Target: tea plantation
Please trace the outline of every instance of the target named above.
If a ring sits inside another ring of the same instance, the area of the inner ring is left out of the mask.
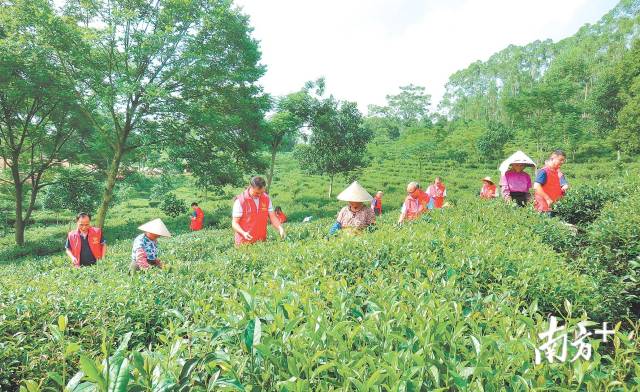
[[[605,163],[567,165],[566,171],[574,188],[559,208],[562,219],[547,219],[528,209],[519,209],[499,201],[476,201],[481,177],[496,174],[495,165],[461,165],[439,161],[419,168],[411,158],[389,153],[360,173],[358,178],[370,191],[385,189],[385,212],[374,229],[356,237],[325,237],[340,203],[327,197],[327,179],[302,174],[289,156],[282,156],[271,195],[290,217],[287,239],[280,242],[272,232],[268,243],[238,249],[233,246],[228,216],[233,188],[222,195],[193,195],[188,177],[175,178],[175,193],[186,203],[199,198],[207,216],[207,229],[188,233],[186,217],[168,218],[149,203],[149,186],[131,189],[132,197],[116,206],[105,230],[109,243],[108,257],[94,268],[72,269],[60,249],[69,224],[56,225],[53,219],[71,222],[68,215],[54,217],[40,210],[26,251],[46,255],[39,258],[25,257],[3,237],[0,270],[0,389],[92,391],[247,390],[523,391],[527,390],[628,391],[640,389],[640,355],[637,270],[639,217],[637,162],[616,166]],[[590,332],[606,323],[616,332],[606,343],[591,336],[591,358],[572,361],[578,350],[569,344],[567,361],[535,364],[535,351],[542,343],[537,335],[548,329],[551,314],[568,326],[570,344],[579,322],[587,319]],[[414,178],[426,183],[436,174],[443,176],[453,207],[429,213],[416,223],[395,226],[406,183]],[[131,241],[140,222],[161,215],[175,235],[160,241],[165,269],[133,274],[128,271]],[[335,189],[346,185],[349,179],[340,179]],[[311,215],[311,223],[296,223]],[[578,206],[591,205],[583,214]]]

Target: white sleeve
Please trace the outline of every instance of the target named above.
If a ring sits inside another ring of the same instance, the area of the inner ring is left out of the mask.
[[[404,214],[406,213],[406,203],[403,203],[401,209],[401,213]]]
[[[268,212],[274,212],[274,209],[272,201],[270,197],[269,196],[269,201]]]
[[[234,218],[238,218],[242,217],[243,213],[243,210],[240,202],[237,198],[234,202],[232,212],[232,217]]]

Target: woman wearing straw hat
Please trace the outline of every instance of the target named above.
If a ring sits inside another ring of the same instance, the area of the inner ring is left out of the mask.
[[[491,177],[488,176],[482,179],[483,185],[480,191],[480,198],[483,199],[492,199],[497,197],[498,195],[496,186],[492,180]]]
[[[508,158],[500,165],[499,169],[502,174],[500,182],[503,197],[507,201],[515,201],[517,205],[524,207],[528,202],[530,198],[530,190],[532,187],[532,183],[530,175],[524,171],[525,167],[531,167],[535,169],[536,166],[534,161],[521,151],[517,151]]]
[[[153,266],[161,268],[164,266],[158,258],[159,249],[157,243],[158,237],[172,237],[162,220],[158,218],[144,224],[137,228],[144,232],[135,238],[131,256],[132,260],[131,269],[136,270],[142,269],[145,270]]]
[[[330,234],[334,234],[338,229],[343,229],[350,234],[356,234],[371,225],[375,224],[375,213],[371,208],[365,207],[364,203],[372,201],[373,197],[355,180],[351,185],[341,192],[337,197],[338,200],[349,202],[349,204],[341,209],[337,216],[336,222],[331,229]]]

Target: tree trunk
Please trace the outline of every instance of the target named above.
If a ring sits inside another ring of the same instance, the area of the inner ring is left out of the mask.
[[[15,241],[16,245],[20,246],[24,246],[24,239],[25,223],[23,220],[23,189],[22,185],[19,180],[15,184],[15,194],[16,198],[15,207],[15,221],[14,225],[15,231]]]
[[[334,175],[331,175],[330,177],[329,194],[329,198],[333,197],[332,196],[332,192],[334,179]]]
[[[271,189],[271,187],[273,176],[276,158],[277,149],[273,148],[272,147],[271,162],[270,169],[267,180],[267,193],[269,193]]]
[[[106,183],[102,198],[102,202],[97,214],[96,223],[97,227],[103,228],[108,208],[113,199],[113,194],[123,153],[120,147],[113,158],[108,170]]]

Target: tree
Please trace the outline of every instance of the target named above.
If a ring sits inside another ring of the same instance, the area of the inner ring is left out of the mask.
[[[271,189],[276,159],[276,155],[285,144],[293,144],[301,129],[309,120],[310,113],[313,107],[313,101],[308,88],[277,99],[276,104],[276,111],[273,115],[267,122],[265,128],[267,140],[269,146],[271,157],[269,172],[267,178],[267,189]]]
[[[477,147],[481,155],[485,158],[492,160],[498,159],[504,155],[504,145],[513,138],[513,133],[501,123],[493,121],[489,121],[487,124],[487,129],[480,137],[477,142]]]
[[[15,243],[21,247],[25,240],[24,236],[25,226],[33,211],[39,191],[50,183],[45,179],[50,170],[61,162],[66,156],[65,146],[74,133],[73,124],[79,116],[72,82],[65,77],[57,62],[52,59],[54,51],[42,38],[48,31],[61,23],[47,2],[38,0],[30,1],[18,0],[11,5],[0,7],[0,23],[3,27],[3,36],[0,40],[0,123],[0,157],[9,167],[9,176],[0,180],[11,185],[15,203]]]
[[[311,133],[308,138],[308,144],[297,147],[295,154],[303,170],[309,174],[328,175],[330,179],[329,192],[329,197],[332,197],[333,182],[336,174],[346,174],[366,164],[365,156],[367,145],[373,135],[371,131],[363,127],[362,115],[354,102],[342,102],[330,97],[318,102],[311,116],[310,125]]]
[[[400,93],[395,95],[386,95],[387,105],[385,106],[370,105],[368,109],[370,116],[376,116],[384,118],[391,122],[388,127],[390,128],[394,125],[403,127],[414,126],[429,120],[429,109],[431,102],[431,95],[427,94],[424,87],[408,84],[410,85],[400,87]]]
[[[89,0],[75,3],[66,13],[77,21],[55,32],[52,38],[58,45],[60,53],[71,52],[57,59],[79,84],[78,94],[82,101],[82,107],[90,118],[107,152],[106,182],[96,222],[101,227],[104,223],[121,165],[135,150],[155,144],[171,142],[176,134],[188,131],[191,138],[212,149],[208,162],[227,165],[218,180],[224,182],[236,176],[239,166],[232,166],[236,160],[243,160],[254,144],[240,144],[258,132],[258,127],[247,128],[247,116],[233,109],[255,110],[251,117],[262,117],[254,101],[259,90],[254,84],[265,70],[258,63],[260,55],[256,41],[251,38],[248,19],[227,0],[146,1],[107,1]],[[238,149],[227,148],[226,142]]]
[[[93,214],[98,206],[101,190],[98,182],[95,173],[79,168],[72,168],[67,170],[62,170],[53,178],[52,183],[46,190],[42,201],[43,207],[50,210],[66,210],[73,213],[84,212]]]

